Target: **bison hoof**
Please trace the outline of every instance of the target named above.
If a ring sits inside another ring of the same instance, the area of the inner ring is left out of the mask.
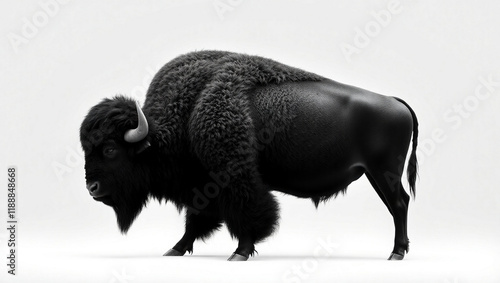
[[[182,256],[185,254],[183,253],[182,253],[174,249],[171,249],[164,254],[162,255],[165,256]]]
[[[247,256],[240,255],[235,253],[233,253],[228,259],[228,261],[247,261],[249,257]]]
[[[391,253],[390,258],[389,256],[388,260],[403,260],[404,256],[405,255],[401,255],[396,253]]]

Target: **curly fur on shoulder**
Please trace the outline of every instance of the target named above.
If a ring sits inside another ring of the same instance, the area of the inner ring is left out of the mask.
[[[144,109],[147,116],[153,120],[156,127],[156,140],[162,148],[173,154],[187,150],[193,152],[208,170],[214,172],[227,172],[231,179],[218,198],[221,212],[232,236],[249,235],[257,242],[265,238],[275,230],[278,220],[278,204],[270,192],[264,188],[259,176],[256,159],[257,153],[253,145],[256,139],[250,108],[249,93],[258,86],[288,82],[324,80],[321,76],[282,64],[262,57],[218,51],[201,51],[183,55],[166,64],[154,78],[149,89]]]
[[[261,57],[222,51],[197,51],[180,56],[163,66],[154,78],[149,88],[144,108],[146,115],[152,118],[157,126],[157,138],[165,148],[174,151],[179,150],[185,143],[180,141],[187,141],[187,128],[185,128],[194,105],[206,104],[210,98],[205,96],[221,95],[216,88],[224,86],[224,94],[235,99],[244,99],[245,94],[255,86],[292,81],[318,81],[324,79],[321,76],[288,66],[272,60]],[[248,109],[239,109],[244,112],[248,112]]]

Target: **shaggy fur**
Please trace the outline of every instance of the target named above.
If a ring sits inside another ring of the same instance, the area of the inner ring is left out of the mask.
[[[257,85],[265,85],[275,83],[281,83],[289,81],[319,81],[323,79],[321,76],[288,66],[266,58],[222,51],[199,51],[180,56],[163,66],[153,79],[148,91],[143,110],[147,116],[152,118],[157,126],[158,130],[156,137],[165,149],[175,151],[184,146],[187,138],[187,122],[191,115],[204,115],[205,113],[192,113],[195,106],[196,112],[203,111],[208,112],[212,110],[199,110],[206,105],[209,109],[220,106],[231,107],[241,106],[234,103],[247,104],[249,99],[243,96],[251,89]],[[249,111],[247,105],[237,110],[244,112],[244,116],[248,116]],[[221,100],[228,98],[223,105],[219,104]]]
[[[108,202],[115,210],[120,228],[125,233],[149,197],[173,201],[179,209],[187,208],[186,231],[190,230],[190,223],[200,222],[199,217],[206,217],[204,227],[197,226],[194,232],[196,238],[208,237],[222,222],[226,223],[232,236],[239,237],[250,234],[253,242],[261,241],[275,230],[278,220],[278,204],[268,190],[264,189],[258,173],[256,160],[257,150],[254,146],[257,140],[250,114],[248,93],[258,85],[277,84],[290,81],[320,81],[322,77],[260,57],[219,51],[201,51],[183,55],[166,64],[155,76],[149,88],[143,110],[150,124],[147,140],[153,145],[143,155],[137,155],[130,149],[134,166],[122,168],[106,168],[101,160],[97,160],[93,168],[86,167],[88,181],[114,175],[114,180],[106,181],[120,192],[113,194]],[[82,124],[80,136],[83,148],[87,156],[87,165],[96,159],[92,152],[102,150],[102,142],[110,139],[121,141],[123,146],[129,146],[122,140],[125,131],[138,125],[133,101],[120,96],[110,100],[106,100],[92,108]],[[220,189],[215,200],[200,209],[194,202],[197,195],[191,188],[201,188],[211,181],[211,174],[226,174],[228,181]],[[98,176],[92,172],[100,172]]]
[[[271,194],[263,188],[256,167],[256,151],[254,146],[256,138],[250,114],[248,92],[256,86],[291,81],[317,81],[322,79],[320,76],[287,66],[265,58],[218,51],[195,52],[180,57],[165,65],[154,79],[148,92],[145,108],[146,115],[152,118],[157,126],[156,138],[167,151],[182,150],[182,146],[189,145],[204,166],[214,172],[230,172],[230,182],[222,191],[219,198],[221,212],[232,236],[251,234],[255,241],[260,241],[273,232],[278,220],[277,209],[278,205]]]

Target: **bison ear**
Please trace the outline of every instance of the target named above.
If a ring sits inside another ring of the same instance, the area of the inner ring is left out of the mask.
[[[136,148],[136,154],[140,154],[141,153],[145,150],[151,146],[151,145],[147,138],[140,142],[139,142]]]

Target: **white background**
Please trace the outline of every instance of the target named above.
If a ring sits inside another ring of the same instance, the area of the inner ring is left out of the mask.
[[[43,5],[50,0],[4,2],[0,6],[0,111],[1,115],[0,166],[3,188],[0,197],[2,228],[6,223],[6,168],[12,164],[18,167],[18,276],[6,275],[6,229],[0,229],[1,259],[0,278],[2,282],[220,282],[224,281],[261,282],[375,281],[386,282],[499,282],[500,191],[498,185],[500,84],[482,87],[481,78],[500,83],[500,4],[496,1],[401,1],[385,23],[377,23],[374,14],[386,9],[391,1],[247,1],[235,0],[179,1],[83,1]],[[343,82],[388,95],[401,97],[413,107],[420,121],[420,178],[417,184],[417,199],[410,204],[409,219],[410,252],[402,262],[386,262],[394,242],[392,218],[364,177],[350,186],[347,194],[315,209],[310,201],[277,194],[281,205],[281,224],[278,233],[256,247],[260,254],[246,263],[231,263],[224,261],[237,246],[224,228],[205,243],[195,242],[195,255],[181,258],[165,258],[160,255],[175,244],[183,232],[183,220],[171,204],[150,203],[125,237],[119,233],[112,209],[90,199],[85,187],[83,164],[78,138],[79,126],[89,108],[104,98],[122,93],[143,101],[146,87],[160,66],[182,53],[203,49],[220,49],[264,56]],[[357,48],[355,54],[347,55],[341,49],[348,45]],[[371,34],[362,41],[358,29]],[[458,106],[465,109],[462,115],[454,111]],[[485,96],[475,97],[477,88]],[[320,242],[331,242],[327,250]]]

